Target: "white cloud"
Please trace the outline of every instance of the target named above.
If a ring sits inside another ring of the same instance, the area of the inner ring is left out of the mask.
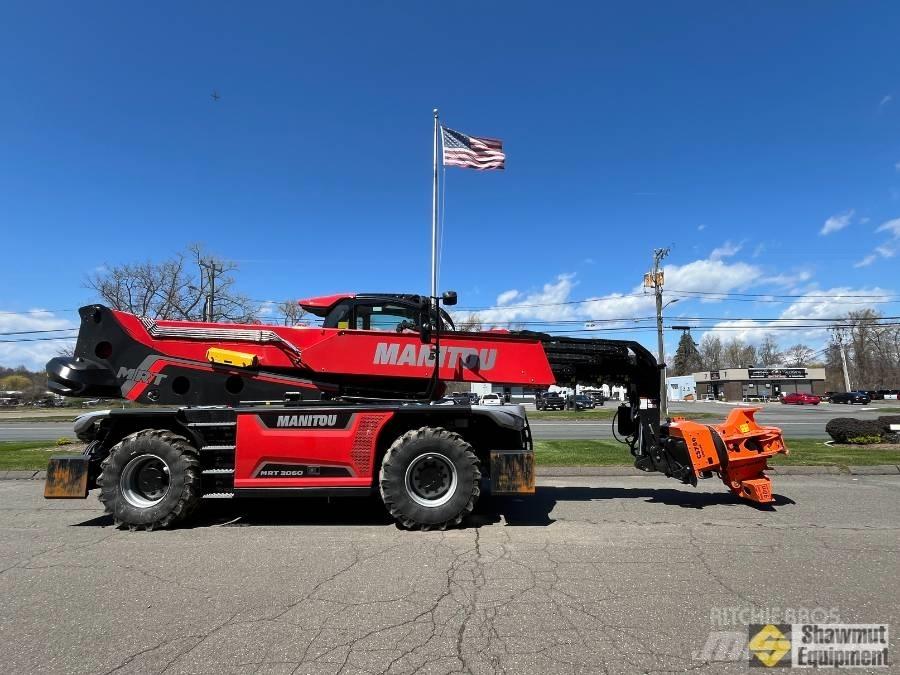
[[[824,236],[843,229],[850,225],[855,210],[851,209],[843,213],[834,215],[826,220],[820,232],[820,234]]]
[[[0,365],[11,367],[22,365],[31,370],[42,370],[48,360],[57,355],[62,348],[74,344],[74,338],[63,340],[37,340],[33,338],[54,338],[63,336],[68,333],[35,333],[27,334],[21,332],[15,335],[5,335],[0,338],[11,342],[0,342]],[[78,323],[70,319],[59,317],[50,312],[42,310],[34,310],[26,313],[0,313],[0,332],[6,333],[24,331],[48,331],[60,329],[77,329]],[[23,340],[17,342],[10,340]]]
[[[877,228],[875,232],[891,232],[894,237],[900,238],[900,218],[895,218],[884,223]]]
[[[677,291],[686,291],[710,293],[725,293],[747,287],[762,278],[762,270],[757,266],[742,262],[738,262],[730,264],[721,260],[701,259],[682,266],[672,265],[665,267],[665,287]]]
[[[891,101],[892,101],[893,97],[893,96],[889,94],[884,96],[883,97],[879,104],[879,108],[883,107]]]
[[[833,288],[810,291],[799,298],[782,312],[779,318],[788,319],[801,319],[805,318],[830,319],[845,316],[848,312],[863,309],[869,306],[876,306],[877,301],[893,293],[879,287],[868,288],[834,287]],[[871,299],[872,303],[868,305],[867,299]]]
[[[734,244],[730,241],[727,241],[721,246],[714,249],[709,256],[711,260],[718,260],[722,258],[733,256],[741,250],[743,245],[741,244]]]
[[[706,227],[706,225],[704,224],[700,224],[697,226],[697,230],[699,231],[703,231]]]
[[[798,270],[766,277],[760,280],[761,283],[775,285],[783,287],[794,287],[809,281],[812,277],[812,273],[808,270]]]
[[[873,252],[854,264],[854,268],[862,268],[870,265],[880,258],[891,258],[895,256],[896,250],[888,244],[882,244],[875,247]]]
[[[752,257],[756,258],[760,256],[766,249],[766,243],[760,243],[753,249]]]
[[[477,312],[485,326],[498,325],[502,326],[510,322],[532,319],[553,321],[577,318],[575,306],[563,304],[569,300],[572,290],[577,284],[574,274],[559,274],[555,281],[544,285],[541,290],[529,293],[513,290],[505,291],[498,296],[498,307]]]
[[[894,166],[895,170],[900,171],[900,162],[896,162]]]
[[[779,321],[763,321],[751,319],[732,320],[719,322],[709,332],[717,335],[725,342],[735,337],[751,344],[758,344],[767,333],[771,333],[782,347],[801,342],[811,344],[815,349],[827,342],[829,327],[828,320],[839,319],[846,316],[848,312],[877,307],[877,301],[892,293],[878,287],[868,288],[837,287],[828,289],[818,289],[804,294],[779,314]],[[807,327],[786,329],[786,326],[799,324]],[[866,297],[871,297],[871,304],[866,302]],[[822,320],[820,326],[816,319]]]

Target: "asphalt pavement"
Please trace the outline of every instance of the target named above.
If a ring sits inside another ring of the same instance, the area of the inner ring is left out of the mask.
[[[396,528],[375,500],[206,502],[187,529],[146,533],[115,530],[92,494],[87,501],[43,501],[39,481],[0,481],[0,659],[7,673],[451,673],[620,673],[695,670],[702,673],[749,672],[742,646],[749,622],[803,619],[900,625],[900,586],[896,585],[900,518],[900,476],[776,476],[777,506],[764,510],[737,501],[712,479],[696,489],[662,478],[545,478],[532,498],[484,498],[465,528],[444,532],[406,532]],[[891,660],[897,660],[897,630],[891,630]]]
[[[864,418],[875,418],[882,414],[881,408],[900,407],[897,401],[889,401],[868,406],[854,406],[824,403],[818,406],[789,406],[778,404],[746,404],[761,409],[756,418],[762,424],[780,427],[786,437],[807,438],[826,438],[825,425],[833,417],[850,416]],[[610,419],[593,422],[567,420],[532,419],[533,436],[536,440],[612,438]],[[72,423],[64,421],[25,421],[17,422],[11,418],[0,418],[0,440],[52,440],[73,436]],[[690,403],[674,403],[670,405],[670,414],[688,413],[697,411],[711,413],[723,421],[734,405],[710,402]],[[717,419],[711,418],[703,422],[715,423]]]

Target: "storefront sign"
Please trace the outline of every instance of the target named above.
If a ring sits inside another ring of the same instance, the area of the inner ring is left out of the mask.
[[[749,379],[807,379],[807,368],[758,368],[756,369],[748,369]]]
[[[709,379],[712,380],[720,380],[720,373],[717,369],[717,371],[710,371],[709,375]]]

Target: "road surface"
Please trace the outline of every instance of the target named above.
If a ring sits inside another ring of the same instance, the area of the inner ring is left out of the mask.
[[[465,528],[444,532],[408,532],[397,529],[374,500],[205,502],[189,529],[145,533],[114,530],[93,494],[87,501],[43,501],[38,481],[0,481],[0,658],[5,672],[78,673],[505,673],[749,672],[740,645],[752,616],[783,624],[801,616],[854,623],[891,622],[891,658],[896,664],[900,619],[897,544],[900,539],[900,476],[777,476],[778,506],[769,511],[737,502],[715,481],[703,481],[699,490],[659,477],[542,479],[534,497],[484,499]]]
[[[818,406],[786,406],[778,404],[757,405],[763,409],[757,416],[759,423],[780,427],[786,437],[805,438],[826,438],[825,425],[833,417],[846,416],[874,418],[887,413],[879,412],[881,408],[899,407],[895,400],[880,405],[856,406],[825,404]],[[535,440],[612,438],[610,420],[590,422],[563,420],[542,419],[531,421]],[[62,437],[73,437],[71,422],[51,421],[30,421],[16,422],[12,419],[0,419],[0,440],[55,440]],[[725,418],[733,406],[727,404],[698,402],[691,404],[673,404],[670,408],[670,414],[688,413],[697,411],[710,413],[718,417],[700,420],[705,423],[714,423]]]

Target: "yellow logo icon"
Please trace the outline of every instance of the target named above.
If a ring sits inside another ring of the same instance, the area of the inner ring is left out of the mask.
[[[751,655],[751,664],[755,658],[758,662],[767,667],[773,667],[780,664],[782,660],[791,650],[791,642],[779,628],[772,624],[766,624],[751,637],[748,644]]]

